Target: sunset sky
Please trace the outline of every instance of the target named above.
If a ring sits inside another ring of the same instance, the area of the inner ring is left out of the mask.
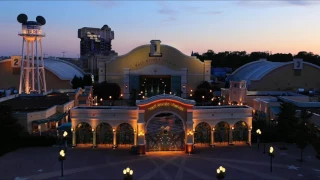
[[[163,44],[171,45],[189,56],[192,51],[202,53],[210,49],[216,52],[225,51],[272,51],[272,53],[291,53],[295,54],[299,51],[309,51],[320,54],[320,1],[295,0],[271,1],[251,1],[245,0],[221,1],[116,1],[26,1],[0,1],[0,25],[1,29],[0,40],[0,56],[21,54],[22,39],[18,34],[22,27],[16,20],[17,15],[21,13],[27,14],[30,20],[35,20],[37,15],[43,15],[48,23],[43,27],[46,34],[43,44],[44,53],[54,56],[62,56],[62,51],[66,51],[65,56],[76,57],[79,53],[79,40],[77,36],[77,29],[84,27],[95,27],[100,28],[106,23],[115,33],[115,38],[112,43],[113,49],[121,55],[140,45],[149,44],[151,39],[160,39]]]

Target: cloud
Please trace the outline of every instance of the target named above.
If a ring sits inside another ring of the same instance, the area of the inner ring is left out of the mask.
[[[119,5],[119,1],[111,0],[106,1],[90,0],[90,2],[92,2],[94,4],[100,6],[98,7],[109,8],[113,8]]]
[[[172,17],[170,17],[161,21],[165,22],[169,22],[176,21],[176,18]]]
[[[252,6],[257,7],[255,6],[264,7],[273,7],[278,6],[276,7],[283,6],[308,6],[313,5],[320,4],[319,1],[305,0],[271,0],[267,1],[261,0],[239,0],[236,2],[238,5],[245,6]]]
[[[157,3],[160,5],[160,10],[159,8],[158,13],[163,14],[170,15],[178,13],[178,11],[174,9],[171,8],[168,3],[164,1],[161,1]]]

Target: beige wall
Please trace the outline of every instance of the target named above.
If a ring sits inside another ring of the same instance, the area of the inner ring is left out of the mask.
[[[20,68],[12,68],[11,65],[11,61],[1,62],[0,60],[0,89],[7,89],[13,87],[17,90],[19,89],[20,73]],[[55,75],[50,71],[46,69],[45,74],[46,76],[47,90],[54,89],[67,89],[72,88],[72,85],[71,85],[69,80],[61,80]]]
[[[301,76],[296,76],[294,75],[293,64],[283,65],[285,66],[280,67],[265,75],[261,80],[257,81],[251,81],[251,83],[249,87],[248,86],[248,90],[261,91],[282,90],[286,91],[287,90],[295,91],[299,88],[303,88],[307,90],[311,88],[315,88],[319,89],[320,87],[320,79],[316,76],[320,73],[320,69],[316,67],[304,63],[303,65],[303,69],[301,71]]]
[[[182,68],[188,68],[187,82],[188,80],[187,92],[190,92],[191,89],[195,89],[204,79],[204,63],[195,57],[187,56],[183,54],[178,50],[170,46],[165,45],[161,45],[161,49],[162,57],[149,57],[150,49],[150,45],[143,45],[122,56],[117,56],[113,61],[112,59],[109,63],[105,63],[108,61],[107,56],[104,61],[99,58],[99,81],[104,81],[113,82],[119,84],[122,89],[124,85],[124,68],[130,68],[130,73],[137,70],[140,70],[147,67],[156,65],[165,66],[170,69],[174,71],[181,71]],[[170,74],[163,74],[157,73],[151,72],[143,72],[147,75],[172,75]]]

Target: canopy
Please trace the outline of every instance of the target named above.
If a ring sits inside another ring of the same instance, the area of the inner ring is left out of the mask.
[[[69,123],[65,123],[61,125],[57,128],[57,130],[66,131],[71,131],[72,124],[70,121]]]

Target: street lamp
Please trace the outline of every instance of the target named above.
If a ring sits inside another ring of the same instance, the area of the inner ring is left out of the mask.
[[[217,175],[216,176],[218,180],[224,179],[226,170],[223,166],[220,166],[217,170]]]
[[[63,162],[66,158],[64,150],[61,150],[59,154],[59,160],[61,163],[61,177],[63,177],[63,169],[64,165]]]
[[[112,96],[109,96],[110,106],[112,105],[111,102]]]
[[[258,149],[259,151],[260,141],[260,137],[262,133],[260,129],[258,129],[256,130],[257,136]]]
[[[64,131],[63,136],[63,138],[65,146],[65,152],[67,152],[67,135],[68,135],[67,131]]]
[[[275,155],[274,154],[274,148],[271,146],[269,150],[270,162],[270,172],[272,172],[272,159],[273,159]]]
[[[202,107],[204,104],[204,100],[205,96],[202,96]]]
[[[127,168],[123,170],[124,180],[132,180],[133,178],[133,170],[131,170],[128,166]]]

